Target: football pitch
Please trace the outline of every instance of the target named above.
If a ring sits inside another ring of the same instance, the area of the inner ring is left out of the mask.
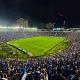
[[[67,44],[64,42],[66,42],[66,38],[64,37],[60,37],[46,36],[38,36],[38,37],[24,38],[22,39],[9,41],[8,44],[9,44],[15,47],[24,51],[25,51],[25,53],[29,54],[27,55],[36,56],[41,56],[47,54],[54,53],[52,54],[56,53],[53,51],[57,51],[56,52],[64,49],[65,47],[66,49]]]

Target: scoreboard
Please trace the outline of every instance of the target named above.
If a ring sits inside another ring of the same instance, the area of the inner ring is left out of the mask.
[[[53,31],[60,32],[60,31],[64,31],[64,28],[53,28]]]

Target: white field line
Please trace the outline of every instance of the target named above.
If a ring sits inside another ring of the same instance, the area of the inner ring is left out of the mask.
[[[16,47],[20,50],[21,50],[26,53],[30,56],[32,57],[33,56],[30,52],[26,52],[26,50],[24,50],[21,48]],[[8,41],[7,44],[11,45],[13,44],[10,44]]]

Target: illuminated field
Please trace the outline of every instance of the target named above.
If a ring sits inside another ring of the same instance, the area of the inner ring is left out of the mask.
[[[45,36],[41,37],[42,36],[38,37],[34,37],[21,39],[17,40],[9,41],[8,43],[15,47],[25,51],[25,52],[29,54],[30,52],[30,55],[35,56],[41,56],[46,54],[53,53],[53,55],[55,50],[56,52],[60,50],[60,49],[63,50],[67,45],[67,44],[63,42],[67,40],[66,39],[61,37],[54,37],[50,36],[50,37]]]

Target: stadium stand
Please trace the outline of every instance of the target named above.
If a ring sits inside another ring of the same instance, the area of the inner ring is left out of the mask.
[[[15,39],[26,38],[26,37],[39,36],[56,36],[65,37],[66,36],[68,38],[73,38],[71,39],[75,38],[73,39],[78,39],[79,37],[80,32],[55,32],[51,31],[53,32],[47,32],[49,31],[45,32],[44,31],[42,32],[33,32],[19,31],[10,31],[12,32],[8,31],[10,32],[1,32],[0,35],[0,42],[3,42]]]
[[[9,40],[18,39],[27,37],[38,36],[50,35],[63,37],[64,36],[73,41],[71,41],[71,45],[70,47],[59,54],[54,56],[44,57],[40,57],[32,58],[26,61],[24,60],[25,61],[19,60],[6,60],[0,59],[0,80],[80,80],[80,33],[78,32],[40,32],[42,33],[38,32],[30,33],[24,32],[18,31],[20,32],[4,32],[0,34],[0,42],[5,42]],[[4,78],[6,79],[1,79]]]

